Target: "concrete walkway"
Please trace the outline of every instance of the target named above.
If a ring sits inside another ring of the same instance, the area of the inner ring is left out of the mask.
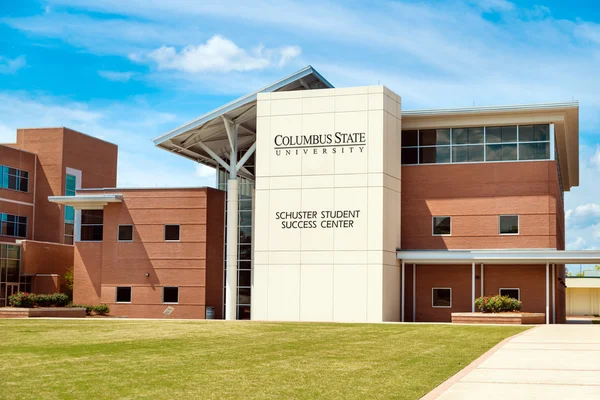
[[[425,398],[452,399],[570,399],[600,399],[600,325],[546,325],[534,328],[511,339],[488,353],[432,392]]]

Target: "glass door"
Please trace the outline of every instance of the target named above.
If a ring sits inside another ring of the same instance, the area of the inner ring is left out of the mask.
[[[8,300],[10,296],[18,292],[18,284],[14,284],[8,283],[6,285],[6,294],[4,300],[5,306],[7,306],[9,305]]]

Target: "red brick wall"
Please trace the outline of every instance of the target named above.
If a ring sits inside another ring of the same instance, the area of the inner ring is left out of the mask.
[[[57,274],[62,278],[72,265],[73,267],[74,250],[73,246],[53,243],[24,240],[21,245],[21,274]]]
[[[32,280],[32,292],[38,294],[51,294],[60,292],[61,278],[57,275],[43,275],[41,276],[37,275]]]

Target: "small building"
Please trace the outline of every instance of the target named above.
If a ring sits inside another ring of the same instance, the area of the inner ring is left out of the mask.
[[[572,316],[600,316],[600,270],[587,270],[583,272],[583,276],[567,276],[566,281],[567,288],[566,293],[567,315]]]

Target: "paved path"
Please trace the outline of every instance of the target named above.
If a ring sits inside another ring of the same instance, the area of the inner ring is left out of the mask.
[[[445,400],[456,399],[545,399],[600,399],[600,325],[544,325],[530,330],[511,339],[477,365],[468,367],[461,378],[460,373],[454,378],[458,380],[444,391],[444,385],[426,397]]]

